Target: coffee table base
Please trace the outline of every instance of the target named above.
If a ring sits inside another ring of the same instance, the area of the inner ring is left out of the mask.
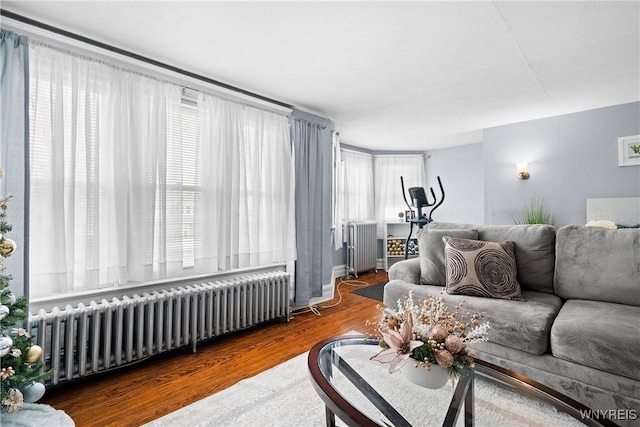
[[[336,366],[344,376],[348,378],[354,386],[360,390],[367,399],[373,403],[391,422],[394,426],[403,427],[411,427],[411,424],[399,413],[373,388],[338,354],[331,350],[324,355],[334,363],[327,363],[326,367]],[[473,395],[474,381],[474,370],[464,368],[460,377],[443,423],[443,427],[450,427],[455,425],[462,408],[462,401],[464,401],[465,427],[470,427],[474,425],[474,399]],[[335,427],[335,415],[326,404],[326,423],[327,427]]]
[[[309,351],[308,364],[313,386],[324,402],[326,409],[326,426],[335,426],[336,415],[349,426],[368,427],[379,427],[379,425],[361,411],[335,388],[333,382],[333,371],[336,367],[349,383],[358,390],[360,399],[365,398],[375,406],[375,411],[389,421],[383,421],[383,425],[410,426],[409,422],[368,383],[335,349],[355,345],[378,345],[377,341],[363,336],[340,336],[321,341]],[[526,395],[537,398],[541,403],[571,416],[584,424],[591,426],[616,426],[610,419],[584,419],[580,414],[590,409],[580,403],[560,393],[517,373],[481,360],[475,359],[475,369],[465,369],[459,379],[450,401],[449,406],[443,422],[443,426],[454,426],[464,408],[465,426],[473,426],[475,421],[475,382],[482,377],[502,383]],[[405,416],[414,414],[405,411]],[[443,400],[442,405],[447,405]]]

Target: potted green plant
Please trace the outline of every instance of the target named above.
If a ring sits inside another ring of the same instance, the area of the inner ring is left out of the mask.
[[[551,213],[545,200],[540,198],[538,198],[530,201],[525,207],[519,217],[514,218],[516,224],[542,224],[555,225],[555,218]]]

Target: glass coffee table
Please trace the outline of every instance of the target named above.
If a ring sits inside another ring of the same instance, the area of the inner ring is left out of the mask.
[[[471,425],[545,426],[616,426],[608,419],[595,420],[581,417],[589,409],[578,402],[524,376],[492,364],[477,359],[475,369],[467,369],[459,379],[436,390],[429,389],[410,383],[400,371],[389,375],[388,366],[368,359],[380,351],[378,342],[363,336],[347,335],[327,339],[318,343],[309,351],[308,364],[313,386],[325,403],[327,426],[336,426],[336,417],[349,426],[440,426]]]

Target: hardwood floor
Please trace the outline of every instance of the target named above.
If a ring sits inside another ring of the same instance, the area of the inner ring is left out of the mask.
[[[328,307],[338,302],[338,292],[333,300],[323,303],[319,316],[311,312],[295,314],[289,323],[274,323],[258,326],[217,338],[198,345],[198,351],[194,354],[187,348],[158,355],[135,365],[49,388],[41,402],[65,411],[74,421],[78,427],[91,426],[139,426],[226,388],[241,380],[255,375],[309,350],[315,343],[325,338],[355,330],[366,332],[365,321],[379,317],[378,301],[351,293],[359,288],[350,284],[351,280],[338,286],[343,298],[335,307]],[[358,280],[372,284],[388,279],[385,271],[361,274]]]

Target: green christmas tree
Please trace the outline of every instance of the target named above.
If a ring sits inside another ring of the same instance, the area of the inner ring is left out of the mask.
[[[5,266],[7,259],[16,249],[16,243],[5,236],[13,228],[7,222],[6,217],[7,203],[11,196],[0,197],[0,360],[0,410],[10,412],[17,411],[25,401],[31,403],[37,401],[44,393],[44,385],[38,381],[50,375],[52,372],[43,372],[42,348],[32,343],[32,337],[24,328],[28,315],[27,310],[28,300],[24,297],[16,298],[10,288],[11,276],[4,274]],[[0,167],[0,179],[3,171]]]

